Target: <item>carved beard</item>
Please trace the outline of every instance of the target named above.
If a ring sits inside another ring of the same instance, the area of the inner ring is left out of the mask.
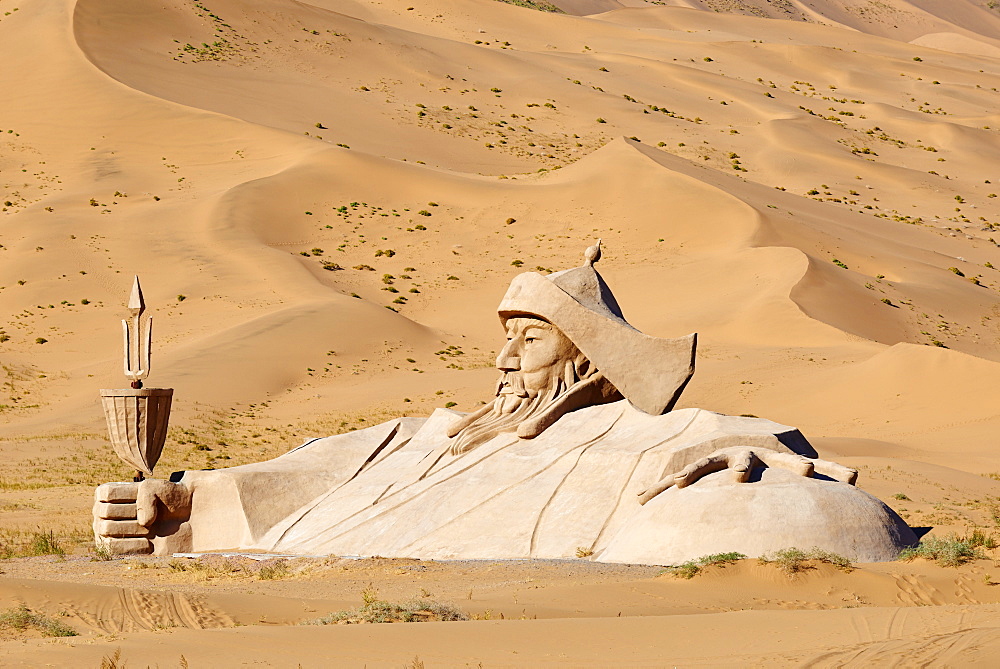
[[[448,451],[453,455],[462,454],[486,442],[501,433],[516,433],[519,425],[523,422],[539,415],[549,408],[556,399],[565,392],[567,386],[563,379],[557,379],[544,391],[530,391],[526,389],[520,372],[507,372],[501,376],[498,382],[496,399],[492,403],[475,414],[475,420],[460,430],[455,436],[455,442]]]

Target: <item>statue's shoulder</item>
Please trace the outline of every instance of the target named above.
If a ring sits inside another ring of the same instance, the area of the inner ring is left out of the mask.
[[[333,435],[308,439],[301,444],[271,462],[291,463],[316,459],[323,459],[334,456],[340,458],[353,455],[360,457],[367,457],[390,446],[398,445],[407,441],[423,426],[427,419],[422,417],[400,417],[377,425]]]
[[[600,432],[595,446],[600,450],[636,453],[651,451],[676,453],[687,451],[688,457],[701,456],[711,451],[737,445],[763,447],[783,452],[792,452],[815,458],[817,453],[797,428],[754,416],[733,416],[698,408],[684,408],[657,415],[647,413],[637,408],[626,399],[617,402],[583,408],[564,416],[553,427],[550,437],[579,438],[583,435],[593,438],[592,432]]]

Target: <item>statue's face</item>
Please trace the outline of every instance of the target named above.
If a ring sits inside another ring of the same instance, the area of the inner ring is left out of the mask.
[[[507,395],[511,404],[519,397],[533,397],[546,390],[553,388],[566,364],[578,354],[577,348],[561,331],[546,321],[529,317],[515,317],[506,322],[507,343],[497,358],[496,365],[504,374],[499,395]]]
[[[449,437],[456,438],[449,452],[459,455],[487,442],[500,433],[514,433],[523,438],[534,438],[566,413],[593,404],[614,401],[622,397],[593,366],[571,340],[555,326],[537,317],[521,316],[508,319],[505,324],[507,342],[497,359],[496,366],[502,373],[495,400],[478,411],[461,418],[450,428]]]

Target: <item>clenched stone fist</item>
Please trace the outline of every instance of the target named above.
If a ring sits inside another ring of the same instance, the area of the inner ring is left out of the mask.
[[[149,479],[136,483],[105,483],[95,490],[94,521],[94,531],[97,544],[106,546],[112,554],[144,554],[153,552],[152,537],[170,534],[190,516],[191,502],[191,493],[189,488],[183,484],[154,479]]]

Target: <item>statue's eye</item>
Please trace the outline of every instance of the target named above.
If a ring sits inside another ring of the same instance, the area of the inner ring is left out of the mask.
[[[536,340],[536,338],[532,337],[526,337],[525,340],[526,343],[530,343]]]

